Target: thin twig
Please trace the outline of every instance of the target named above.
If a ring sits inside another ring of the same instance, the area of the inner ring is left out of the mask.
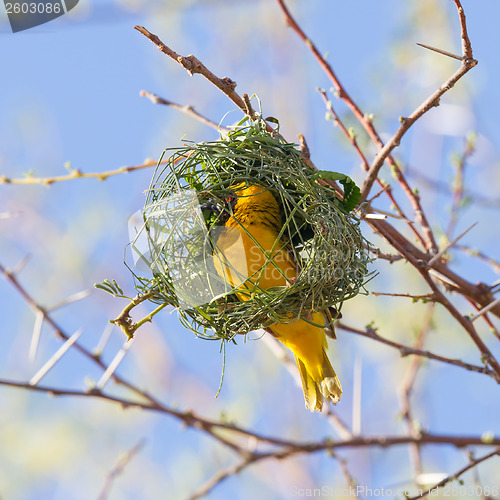
[[[113,482],[124,472],[125,468],[129,463],[134,456],[138,454],[145,444],[145,440],[141,439],[136,445],[120,457],[115,466],[108,474],[106,477],[104,485],[99,495],[98,500],[105,500],[108,498]]]
[[[500,273],[500,262],[488,256],[482,252],[476,249],[469,247],[465,245],[455,245],[455,248],[464,252],[471,256],[477,257],[478,259],[482,260],[491,266],[495,272]]]
[[[448,239],[452,238],[458,219],[459,212],[463,204],[465,193],[465,187],[464,183],[465,179],[465,169],[468,158],[475,152],[475,142],[473,138],[469,137],[466,142],[466,146],[464,151],[456,162],[456,173],[453,184],[453,191],[452,204],[449,224],[446,232]]]
[[[453,286],[453,291],[461,294],[470,299],[475,303],[483,307],[491,303],[494,299],[491,288],[483,283],[471,283],[450,269],[443,261],[435,263],[433,268],[429,269],[429,273],[439,273],[445,281]],[[378,233],[399,253],[419,271],[423,264],[429,260],[429,255],[423,252],[385,220],[375,220],[367,221],[374,230]],[[500,304],[492,308],[491,312],[500,318]]]
[[[413,416],[411,408],[411,395],[413,391],[419,369],[422,363],[422,357],[415,356],[411,360],[401,383],[400,392],[402,403],[402,416],[406,423],[409,435],[418,436],[422,433]],[[430,303],[427,313],[414,345],[415,349],[422,350],[426,337],[430,329],[434,311],[434,303]],[[421,450],[419,444],[414,444],[409,447],[410,453],[410,457],[415,473],[416,478],[422,473]]]
[[[147,98],[155,104],[159,104],[163,105],[168,106],[189,116],[193,118],[201,123],[218,131],[225,133],[229,132],[229,129],[220,125],[213,121],[207,118],[198,112],[190,105],[181,105],[176,103],[172,101],[167,100],[153,93],[143,90],[140,93],[140,95]]]
[[[472,46],[469,38],[467,29],[465,12],[461,4],[460,0],[452,0],[456,6],[459,17],[460,22],[462,45],[462,52],[464,60],[473,60]]]
[[[428,266],[431,267],[438,261],[439,261],[446,252],[452,247],[464,236],[472,229],[478,224],[476,223],[472,225],[464,231],[452,241],[450,242],[428,261]]]
[[[414,301],[421,301],[428,302],[434,300],[434,295],[432,293],[416,295],[408,293],[402,293],[380,292],[373,292],[372,290],[371,294],[375,296],[384,296],[397,297],[410,298]]]
[[[475,460],[471,460],[469,464],[461,469],[455,473],[447,477],[441,481],[430,488],[424,491],[420,494],[416,496],[411,497],[407,497],[407,500],[417,500],[425,497],[435,490],[437,490],[451,481],[459,478],[463,474],[474,467],[475,467],[480,463],[485,461],[497,455],[500,455],[500,447],[493,451]]]
[[[432,352],[413,348],[385,338],[381,336],[372,328],[368,328],[365,330],[358,329],[347,325],[342,322],[337,322],[336,325],[339,329],[369,338],[399,350],[402,356],[414,355],[421,356],[438,361],[446,363],[463,368],[468,370],[493,376],[493,371],[486,367],[470,364],[457,359],[449,358],[438,355]]]
[[[367,176],[362,187],[362,199],[366,198],[370,190],[378,175],[380,169],[394,148],[398,146],[402,138],[408,130],[417,120],[431,109],[439,104],[441,97],[447,92],[469,71],[477,65],[477,61],[473,59],[470,41],[468,37],[465,14],[459,0],[453,0],[458,9],[463,43],[463,56],[461,65],[459,69],[418,107],[407,117],[401,118],[401,125],[393,136],[380,150],[371,166]]]
[[[328,99],[326,92],[324,89],[317,88],[317,89],[324,101],[327,109],[333,119],[335,124],[339,127],[344,135],[351,144],[362,160],[362,166],[363,170],[368,171],[369,169],[369,163],[357,142],[355,135],[349,131],[347,129],[342,121],[334,109],[331,100]],[[387,184],[382,180],[377,178],[378,184],[382,187],[382,191],[378,194],[386,193],[395,208],[399,214],[408,224],[410,228],[417,238],[425,245],[422,237],[413,224],[405,214],[399,204],[393,196],[391,186]],[[374,196],[371,201],[377,197],[378,196]]]
[[[378,172],[385,161],[393,168],[397,179],[413,206],[415,213],[419,218],[426,244],[426,249],[434,252],[436,248],[436,243],[426,217],[421,206],[419,196],[411,189],[406,180],[397,163],[390,155],[392,148],[387,151],[381,138],[373,125],[371,118],[361,110],[348,93],[329,64],[316,46],[305,33],[295,20],[283,0],[276,0],[280,7],[285,17],[286,22],[296,33],[313,55],[330,80],[338,95],[349,108],[353,114],[365,130],[372,141],[380,150],[377,158],[381,158],[382,162],[374,173],[373,170],[373,162],[369,170],[367,178],[373,176],[368,186],[363,184],[362,193],[362,201],[366,199],[373,183],[378,176]],[[401,136],[406,132],[407,128]],[[384,154],[382,158],[382,151]]]
[[[76,179],[87,178],[94,178],[103,181],[112,176],[119,175],[146,168],[156,166],[159,162],[152,160],[147,160],[142,164],[134,166],[124,166],[114,170],[91,173],[86,173],[76,169],[71,169],[70,173],[66,175],[47,177],[36,177],[30,174],[20,178],[9,178],[3,175],[0,175],[0,184],[27,184],[32,185],[36,184],[48,186],[54,183]],[[160,163],[166,163],[166,160]]]
[[[258,115],[253,108],[250,98],[245,92],[242,96],[245,106],[245,114],[252,120],[254,120]]]
[[[347,461],[339,456],[338,454],[331,451],[331,455],[336,459],[339,464],[346,479],[347,483],[352,490],[357,490],[357,483],[356,481],[348,469],[347,465]],[[356,497],[362,499],[362,496],[357,492]]]
[[[52,311],[88,297],[92,291],[91,289],[87,289],[77,292],[69,296],[53,305],[46,308],[47,311]]]
[[[266,457],[262,455],[254,454],[239,462],[224,469],[219,470],[205,483],[189,496],[189,500],[196,500],[209,494],[213,489],[230,476],[238,474],[244,469],[253,463]]]

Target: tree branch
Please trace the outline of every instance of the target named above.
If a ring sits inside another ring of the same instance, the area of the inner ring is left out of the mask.
[[[373,125],[371,118],[361,110],[348,93],[336,75],[331,66],[321,54],[317,47],[305,33],[297,23],[286,6],[284,0],[276,0],[284,14],[287,23],[296,33],[313,55],[330,80],[338,95],[345,103],[365,130],[372,141],[376,145],[379,150],[383,150],[385,146],[381,138]],[[393,168],[397,179],[405,193],[414,207],[415,212],[418,216],[423,230],[423,235],[426,242],[426,249],[434,252],[436,249],[436,243],[432,232],[420,203],[418,195],[411,189],[406,180],[397,163],[390,155],[389,150],[384,157],[381,164],[378,169],[380,169],[385,160]],[[371,182],[369,187],[363,185],[362,194],[362,202],[366,199],[369,191],[378,174],[378,170]]]
[[[476,60],[465,59],[458,70],[417,108],[407,117],[400,117],[401,125],[392,137],[380,150],[372,163],[361,188],[362,196],[362,201],[366,198],[378,176],[379,171],[394,149],[399,145],[402,138],[414,123],[432,108],[438,106],[441,98],[448,91],[471,69],[478,64]]]
[[[435,490],[445,485],[449,482],[453,480],[457,479],[463,474],[480,463],[485,461],[493,457],[493,456],[500,455],[500,447],[491,452],[477,459],[473,460],[466,466],[461,469],[452,475],[449,476],[444,479],[430,488],[424,491],[420,494],[412,497],[408,497],[407,500],[417,500],[425,497]]]
[[[397,342],[387,339],[381,336],[372,328],[368,328],[365,330],[358,329],[347,325],[342,322],[337,322],[336,327],[342,330],[369,338],[394,348],[400,351],[401,356],[415,355],[424,357],[463,368],[467,370],[494,376],[494,371],[486,367],[470,364],[457,359],[450,358],[438,355],[432,352],[423,350],[417,348],[406,346]]]
[[[226,128],[207,118],[198,112],[190,105],[181,105],[165,99],[153,93],[143,90],[140,92],[140,96],[145,97],[155,104],[159,104],[167,106],[177,110],[193,118],[203,124],[220,132],[226,133],[230,130]]]
[[[161,41],[158,36],[151,33],[144,27],[138,25],[133,27],[142,34],[158,47],[158,49],[182,66],[192,76],[197,73],[202,75],[216,87],[229,97],[243,112],[246,112],[244,101],[235,91],[237,84],[229,78],[219,78],[194,56],[192,55],[185,57],[177,53]]]
[[[9,178],[3,175],[0,175],[0,184],[19,184],[28,185],[38,184],[48,186],[56,182],[68,181],[69,180],[85,178],[94,178],[103,181],[112,176],[119,175],[150,167],[156,166],[159,162],[152,160],[146,160],[143,164],[134,166],[124,166],[114,170],[91,173],[87,173],[83,172],[78,169],[69,169],[70,174],[50,177],[36,177],[30,174],[20,178]],[[166,163],[167,160],[160,162],[161,164]]]

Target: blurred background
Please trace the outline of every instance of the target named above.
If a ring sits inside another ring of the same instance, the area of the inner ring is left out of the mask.
[[[278,117],[283,135],[292,143],[303,133],[317,168],[344,172],[360,183],[363,178],[360,161],[337,127],[325,118],[325,106],[315,87],[330,89],[330,84],[308,51],[284,22],[277,3],[267,0],[98,0],[82,0],[70,13],[42,26],[12,35],[4,8],[0,7],[0,55],[3,65],[0,99],[0,178],[17,179],[27,175],[46,178],[68,174],[68,168],[99,173],[158,159],[164,148],[179,146],[183,140],[215,140],[218,133],[171,108],[152,104],[138,93],[145,89],[182,105],[190,105],[209,118],[229,124],[242,118],[234,104],[199,75],[191,77],[132,27],[140,23],[180,54],[194,54],[217,75],[237,81],[239,93],[258,94],[264,115]],[[97,499],[118,459],[139,443],[144,443],[109,491],[109,499],[183,499],[236,457],[199,430],[185,428],[174,418],[86,398],[55,397],[0,385],[0,499],[5,500],[41,500]],[[110,335],[102,356],[109,363],[124,344],[123,333],[109,325],[127,303],[92,287],[95,282],[114,278],[128,295],[134,295],[133,277],[123,264],[128,218],[143,206],[153,167],[98,180],[94,178],[30,185],[0,183],[0,265],[20,270],[18,280],[40,305],[50,308],[78,292],[89,291],[86,297],[53,310],[53,317],[69,336],[82,328],[81,343],[92,351],[106,333]],[[500,206],[498,59],[500,4],[497,0],[463,0],[474,54],[480,63],[409,132],[396,153],[412,187],[418,188],[426,214],[442,243],[478,222],[461,244],[499,261],[497,224]],[[460,35],[455,6],[447,0],[357,0],[349,2],[313,0],[288,4],[299,23],[324,53],[348,91],[386,140],[398,129],[399,117],[407,115],[459,67],[459,62],[416,46],[418,42],[461,54]],[[301,390],[256,332],[226,348],[225,384],[216,399],[223,364],[219,343],[198,339],[179,325],[175,311],[167,309],[141,329],[117,373],[169,405],[216,419],[220,418],[267,435],[305,441],[339,437],[325,417],[305,411]],[[329,354],[346,392],[335,413],[366,436],[405,433],[398,388],[411,360],[377,342],[341,331]],[[423,429],[437,433],[466,434],[500,433],[498,386],[491,378],[425,359],[412,391],[413,413]],[[297,496],[299,489],[346,486],[346,480],[337,461],[324,452],[255,465],[222,483],[207,497],[213,499],[285,499]],[[36,314],[6,279],[0,279],[0,378],[27,382],[62,343],[44,324],[34,360],[29,355]],[[361,329],[373,322],[381,335],[410,346],[427,321],[428,306],[405,298],[358,296],[343,306],[344,323]],[[410,485],[413,474],[407,447],[384,449],[355,449],[339,452],[358,484],[372,488],[395,488]],[[480,365],[479,353],[464,332],[438,307],[431,322],[425,349]],[[44,380],[44,385],[81,390],[99,379],[103,371],[71,348]],[[377,276],[366,286],[370,292],[427,293],[427,289],[409,265],[378,260],[371,265]],[[452,252],[452,269],[472,282],[495,283],[500,266],[464,252]],[[464,453],[449,446],[428,446],[423,451],[424,473],[451,474],[465,463]],[[454,183],[457,178],[456,158],[463,154],[470,133],[475,135],[475,150],[463,169],[466,193],[455,224],[449,227]],[[330,96],[337,112],[354,131],[369,158],[376,152],[341,102]],[[498,457],[479,467],[481,483],[498,486]],[[499,344],[485,324],[480,331],[493,353],[500,354]],[[358,390],[361,414],[353,420],[353,387]],[[367,239],[387,250],[366,224],[361,225]],[[403,193],[395,191],[398,201],[412,215]],[[464,315],[473,312],[470,304],[458,301]],[[143,304],[137,311],[137,320],[151,309]],[[377,207],[388,211],[392,207],[380,197]],[[381,176],[393,182],[389,168]],[[468,485],[475,475],[464,475]]]

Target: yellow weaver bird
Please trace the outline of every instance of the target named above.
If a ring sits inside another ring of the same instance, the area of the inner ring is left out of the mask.
[[[214,252],[214,261],[217,273],[238,290],[237,295],[240,300],[251,300],[252,295],[272,287],[291,285],[297,276],[296,264],[287,249],[287,243],[279,239],[282,221],[278,202],[268,189],[258,185],[240,184],[231,187],[236,196],[231,202],[232,209],[217,240],[216,248]],[[322,312],[311,312],[292,323],[271,325],[268,329],[278,340],[293,351],[302,382],[306,408],[312,411],[322,411],[324,399],[336,404],[342,395],[342,388],[326,354],[327,340],[324,327],[325,321]]]

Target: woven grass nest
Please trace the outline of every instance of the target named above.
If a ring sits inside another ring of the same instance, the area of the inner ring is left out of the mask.
[[[296,145],[284,141],[279,134],[267,132],[263,120],[240,125],[223,138],[214,142],[187,143],[185,147],[165,150],[164,155],[170,155],[166,163],[160,162],[154,174],[143,211],[143,225],[131,245],[143,264],[133,270],[138,291],[150,294],[153,303],[169,303],[178,309],[181,323],[200,337],[225,340],[278,322],[291,323],[309,311],[320,311],[333,307],[339,310],[343,302],[360,293],[367,278],[367,243],[360,232],[359,221],[351,211],[359,201],[359,190],[348,176],[331,172],[314,170],[303,158]],[[270,190],[279,203],[283,225],[279,239],[285,241],[299,269],[298,276],[291,285],[274,287],[254,294],[251,300],[240,301],[231,286],[214,270],[213,255],[224,220],[206,207],[215,207],[228,211],[227,200],[234,187],[243,184],[259,185]],[[334,179],[343,185],[344,197],[340,200],[330,183]]]

